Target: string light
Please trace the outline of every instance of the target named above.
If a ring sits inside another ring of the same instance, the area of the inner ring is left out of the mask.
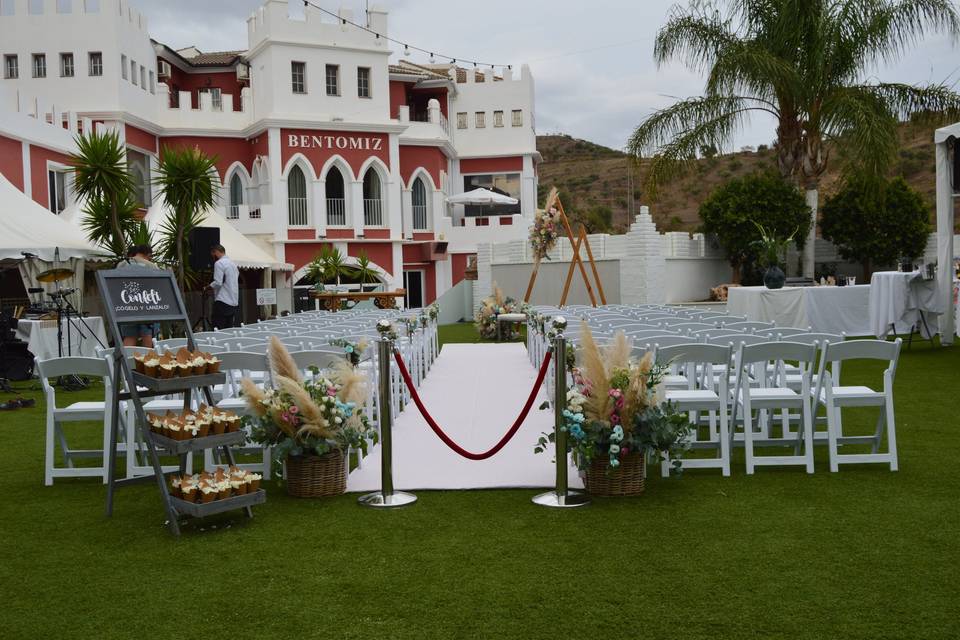
[[[383,39],[387,41],[404,47],[404,55],[409,56],[413,50],[429,55],[429,60],[432,65],[435,61],[435,54],[430,51],[395,39],[379,33],[368,27],[346,19],[333,12],[322,7],[309,0],[303,0],[304,7],[311,7],[340,21],[343,26],[350,25],[366,32],[373,34],[377,40]],[[465,62],[472,62],[474,67],[483,66],[488,66],[492,69],[498,66],[512,70],[512,65],[499,65],[491,63],[473,60],[461,59]],[[437,54],[442,58],[446,58],[450,59],[452,64],[456,64],[458,58],[441,54]]]

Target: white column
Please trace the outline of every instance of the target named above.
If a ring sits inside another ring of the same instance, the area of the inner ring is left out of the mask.
[[[285,253],[283,243],[286,239],[286,231],[288,227],[287,210],[287,198],[286,181],[283,175],[280,128],[272,128],[267,131],[268,139],[268,148],[269,184],[270,206],[265,206],[261,203],[262,215],[267,212],[272,212],[272,219],[266,222],[266,227],[272,230],[275,240],[280,241],[275,244],[276,258],[285,260]]]
[[[401,200],[402,222],[403,238],[408,239],[413,239],[413,233],[412,198],[412,190],[404,188],[401,192]]]
[[[22,153],[22,161],[24,185],[23,186],[24,194],[28,197],[32,198],[32,169],[30,160],[31,152],[31,145],[24,140],[21,145]]]
[[[390,170],[388,183],[384,195],[386,202],[384,203],[386,208],[384,213],[387,217],[386,223],[390,229],[390,238],[400,238],[403,232],[404,224],[402,211],[405,203],[402,199],[402,190],[404,186],[400,171],[399,134],[389,134],[389,160]]]
[[[537,182],[532,155],[524,155],[523,159],[521,179],[521,212],[524,217],[532,220],[538,205],[537,200]]]
[[[311,212],[313,216],[313,225],[317,232],[317,236],[326,236],[327,219],[326,212],[325,180],[318,180],[311,183]]]
[[[352,181],[345,185],[350,191],[350,195],[345,204],[349,207],[348,214],[350,217],[348,224],[352,223],[354,230],[355,236],[362,237],[364,232],[363,193],[363,184],[362,179]]]

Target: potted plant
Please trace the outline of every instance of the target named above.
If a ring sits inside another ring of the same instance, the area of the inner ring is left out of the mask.
[[[638,495],[645,490],[645,467],[648,456],[668,453],[678,469],[682,455],[689,447],[689,439],[693,428],[685,415],[663,399],[662,380],[667,368],[653,364],[652,352],[638,360],[631,358],[631,346],[623,332],[617,334],[612,345],[604,349],[598,348],[588,327],[583,323],[579,365],[572,368],[574,385],[567,392],[567,406],[563,409],[564,427],[568,434],[568,444],[588,492],[600,496],[621,496]],[[548,443],[555,441],[554,433],[541,435],[535,449],[537,453],[545,451]]]
[[[304,379],[298,366],[282,343],[274,336],[268,350],[274,388],[264,390],[245,377],[241,384],[251,415],[244,418],[254,441],[272,448],[275,472],[281,477],[285,466],[288,494],[297,497],[318,497],[342,494],[346,489],[347,463],[345,453],[352,448],[365,453],[368,441],[377,441],[376,431],[372,429],[363,410],[366,393],[366,378],[346,359],[337,365],[329,377],[322,376],[318,369],[312,369],[311,377]]]
[[[769,289],[779,289],[784,286],[786,275],[780,266],[785,260],[787,248],[794,238],[797,229],[787,239],[781,239],[758,223],[754,222],[758,229],[761,237],[754,243],[758,250],[760,263],[765,269],[763,276],[764,285]]]

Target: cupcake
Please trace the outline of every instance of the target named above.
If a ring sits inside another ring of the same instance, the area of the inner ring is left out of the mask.
[[[227,425],[224,419],[223,414],[219,413],[215,413],[211,422],[210,431],[212,435],[219,435],[224,433],[226,429]]]
[[[171,490],[171,495],[178,498],[182,498],[181,481],[183,480],[179,477],[173,477],[170,482]]]
[[[196,423],[186,423],[182,429],[183,437],[186,440],[198,437],[199,431]]]
[[[214,355],[207,353],[204,354],[206,365],[206,372],[209,374],[218,373],[220,369],[220,360]]]
[[[260,484],[262,477],[260,474],[254,473],[249,473],[246,475],[247,489],[247,493],[253,493],[259,490]]]
[[[225,416],[226,428],[226,432],[234,432],[239,431],[240,427],[240,418],[235,414],[231,413]]]
[[[218,499],[225,499],[231,497],[231,484],[229,480],[225,479],[224,480],[217,482],[216,485],[218,492]]]
[[[134,365],[135,371],[140,373],[144,373],[145,365],[144,361],[146,354],[144,353],[135,353],[133,356],[134,361]]]
[[[176,362],[167,362],[159,365],[159,373],[161,379],[168,379],[174,377],[176,372]]]
[[[218,495],[218,490],[212,482],[201,481],[199,484],[198,489],[200,493],[200,501],[203,503],[210,503],[217,499]]]
[[[192,375],[202,375],[206,373],[207,364],[206,363],[206,359],[199,353],[194,353],[191,361],[192,367]]]
[[[194,478],[188,474],[179,479],[180,497],[187,502],[196,502],[198,495],[198,484],[195,478]]]
[[[237,496],[246,494],[247,486],[244,478],[241,477],[231,476],[229,482],[233,495],[237,495]]]
[[[175,440],[183,440],[182,431],[180,426],[178,422],[168,422],[166,426],[167,426],[168,438]]]
[[[148,376],[154,378],[158,377],[159,371],[160,359],[154,350],[152,350],[146,354],[143,361],[143,373]]]

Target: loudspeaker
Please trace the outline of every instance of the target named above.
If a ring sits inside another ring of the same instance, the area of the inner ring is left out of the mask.
[[[32,379],[34,360],[33,356],[27,349],[27,344],[21,341],[7,342],[0,347],[0,378],[6,378],[13,381],[22,381]]]
[[[197,271],[203,271],[212,270],[213,266],[213,260],[210,254],[210,248],[220,243],[220,229],[217,227],[196,227],[191,231],[189,239],[190,249],[189,263],[192,270]]]

